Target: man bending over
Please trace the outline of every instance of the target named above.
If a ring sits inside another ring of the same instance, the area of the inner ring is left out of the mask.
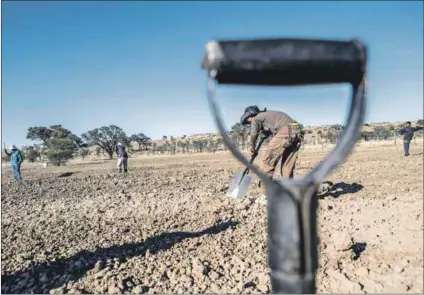
[[[284,112],[274,111],[260,111],[257,106],[248,106],[241,118],[241,124],[245,125],[250,124],[251,126],[250,152],[253,154],[255,147],[256,141],[260,133],[273,136],[267,146],[260,163],[260,169],[272,179],[275,169],[281,159],[281,169],[282,177],[286,177],[293,178],[295,166],[301,144],[301,130],[299,124]],[[261,186],[263,194],[258,201],[263,201],[266,199],[265,192],[265,188]]]

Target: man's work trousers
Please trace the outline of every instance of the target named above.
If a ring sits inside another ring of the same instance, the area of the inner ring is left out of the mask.
[[[16,164],[13,164],[11,165],[12,169],[13,175],[15,179],[15,180],[19,181],[21,180],[20,165]]]
[[[404,152],[405,156],[409,156],[410,141],[406,141],[405,139],[404,144]]]
[[[125,173],[126,171],[127,173],[128,165],[128,159],[124,157],[120,158],[118,158],[117,166],[119,174],[120,173],[122,172],[122,167]]]
[[[286,133],[278,132],[271,140],[263,154],[262,160],[260,164],[260,169],[265,173],[271,178],[274,176],[275,169],[281,159],[281,167],[282,177],[286,177],[293,178],[294,174],[294,171],[301,143],[300,138],[295,138],[291,144],[286,149],[283,145],[285,144],[289,137]],[[261,190],[265,195],[265,187],[261,184]]]

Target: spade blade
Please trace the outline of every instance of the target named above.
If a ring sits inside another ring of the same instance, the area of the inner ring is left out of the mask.
[[[243,173],[239,172],[237,172],[234,177],[228,190],[227,195],[231,196],[233,198],[243,198],[246,194],[248,190],[249,185],[252,179],[251,175],[245,174],[243,178]]]

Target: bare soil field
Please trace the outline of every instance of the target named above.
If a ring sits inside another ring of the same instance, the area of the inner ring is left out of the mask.
[[[241,166],[228,152],[190,156],[129,158],[129,174],[124,177],[116,175],[115,161],[76,161],[65,167],[45,168],[25,163],[22,170],[24,181],[20,183],[11,182],[10,167],[2,167],[1,261],[2,279],[1,293],[266,293],[270,291],[267,263],[266,224],[266,206],[248,200],[233,200],[225,196],[231,178]],[[405,158],[398,146],[358,147],[346,162],[332,173],[319,196],[319,268],[317,274],[317,293],[423,293],[423,146],[413,145],[411,156]],[[306,149],[301,151],[295,177],[301,177],[325,155],[325,151]],[[249,193],[256,196],[259,192],[254,182]],[[349,249],[352,244],[362,246],[362,252]]]

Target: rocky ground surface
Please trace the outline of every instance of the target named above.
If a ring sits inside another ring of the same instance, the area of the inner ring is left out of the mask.
[[[24,183],[10,182],[10,168],[2,169],[2,204],[1,236],[2,293],[266,293],[270,291],[267,261],[266,228],[266,206],[248,200],[236,201],[225,196],[231,178],[240,165],[227,154],[129,160],[130,172],[126,177],[117,177],[113,163],[74,163],[68,167],[46,168],[23,167]],[[344,165],[334,171],[323,187],[319,202],[319,268],[317,274],[317,291],[321,293],[423,292],[423,148],[415,147],[411,157],[403,157],[400,149],[381,148],[357,150]],[[302,176],[323,157],[323,153],[302,151],[295,176]],[[252,184],[251,194],[257,195],[258,189]]]

